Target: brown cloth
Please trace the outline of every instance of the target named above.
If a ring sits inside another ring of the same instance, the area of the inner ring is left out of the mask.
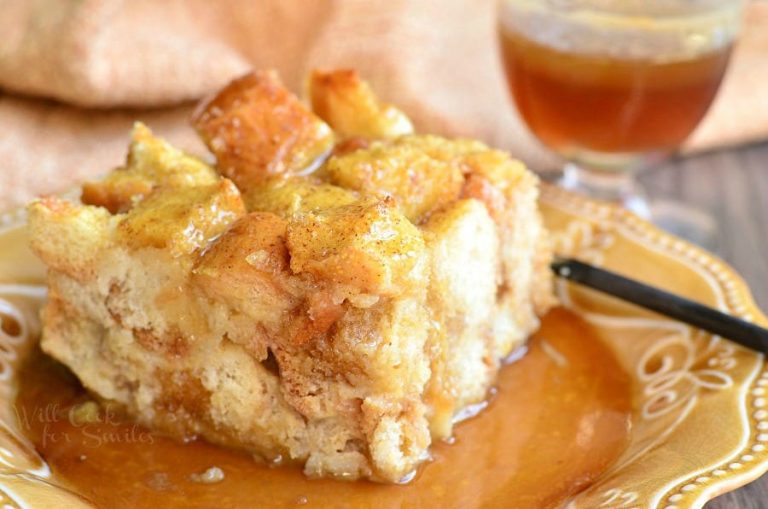
[[[131,122],[141,119],[160,134],[190,151],[203,151],[187,123],[191,103],[250,68],[277,68],[288,86],[300,92],[303,75],[311,68],[349,67],[358,69],[384,99],[405,109],[421,131],[476,137],[508,150],[537,169],[552,167],[557,161],[533,139],[515,113],[504,88],[495,34],[495,0],[447,0],[436,2],[405,0],[218,0],[4,0],[0,23],[0,114],[0,211],[22,204],[37,194],[62,191],[84,179],[104,173],[122,161]],[[689,144],[692,150],[752,141],[768,136],[768,14],[768,2],[756,0],[749,5],[744,32],[721,93],[709,115]]]

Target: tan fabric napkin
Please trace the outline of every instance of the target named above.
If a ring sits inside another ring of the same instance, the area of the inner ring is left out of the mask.
[[[139,118],[175,143],[194,151],[203,151],[186,122],[192,102],[250,68],[276,67],[290,87],[299,92],[304,72],[315,67],[356,67],[383,97],[406,110],[421,130],[452,135],[473,136],[507,149],[537,169],[552,167],[557,161],[530,136],[516,115],[506,94],[495,39],[495,0],[445,0],[438,2],[403,0],[262,0],[162,0],[4,0],[0,22],[0,104],[0,210],[19,205],[37,194],[60,191],[83,179],[105,172],[122,161],[130,124]],[[745,30],[718,100],[690,144],[693,150],[740,143],[768,137],[768,43],[768,2],[756,0],[749,6]]]

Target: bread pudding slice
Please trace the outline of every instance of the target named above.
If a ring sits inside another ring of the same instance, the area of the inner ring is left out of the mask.
[[[119,405],[139,423],[178,438],[200,437],[225,446],[247,450],[266,461],[302,464],[306,475],[399,482],[428,457],[431,442],[450,437],[455,421],[486,397],[504,357],[524,342],[552,301],[548,268],[550,251],[537,207],[537,179],[520,163],[478,142],[412,134],[401,118],[391,130],[393,111],[380,103],[352,72],[314,73],[316,101],[323,103],[319,117],[281,86],[273,73],[257,73],[235,81],[197,111],[193,123],[218,159],[215,167],[174,148],[137,123],[126,164],[100,181],[85,184],[81,204],[47,196],[30,205],[31,246],[48,267],[49,298],[43,312],[42,350],[68,366],[97,398]],[[364,109],[358,122],[350,120],[358,103]],[[344,131],[334,133],[323,119]]]

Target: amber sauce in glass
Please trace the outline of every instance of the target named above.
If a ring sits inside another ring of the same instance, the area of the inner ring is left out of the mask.
[[[571,150],[585,149],[596,152],[631,153],[672,150],[679,146],[702,119],[714,97],[725,70],[730,52],[730,45],[686,59],[635,59],[564,52],[535,42],[508,29],[501,28],[501,49],[509,86],[521,115],[533,133],[547,145],[567,155]]]
[[[431,448],[435,460],[425,465],[409,485],[382,485],[369,482],[348,482],[306,479],[296,467],[269,468],[254,461],[249,455],[220,448],[199,441],[181,444],[104,415],[96,423],[75,425],[67,417],[70,408],[88,397],[69,372],[39,354],[24,369],[16,407],[21,427],[51,467],[54,477],[100,507],[119,508],[298,507],[400,508],[440,507],[541,509],[551,507],[589,485],[626,447],[629,432],[630,380],[587,324],[571,313],[560,309],[552,311],[531,343],[529,352],[519,361],[503,369],[498,382],[498,391],[484,413],[456,427],[454,444],[439,443]],[[226,477],[217,484],[192,483],[189,476],[214,466],[221,468]]]

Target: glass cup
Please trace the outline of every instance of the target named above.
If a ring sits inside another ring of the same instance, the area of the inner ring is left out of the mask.
[[[655,212],[634,178],[637,171],[663,160],[678,148],[703,118],[719,87],[739,28],[744,4],[743,0],[501,0],[499,4],[499,30],[502,56],[510,90],[522,117],[536,137],[567,160],[560,183],[564,187],[600,199],[618,202],[642,216],[692,240],[704,243],[709,232],[696,231],[702,214],[679,206],[664,208],[666,218]]]

